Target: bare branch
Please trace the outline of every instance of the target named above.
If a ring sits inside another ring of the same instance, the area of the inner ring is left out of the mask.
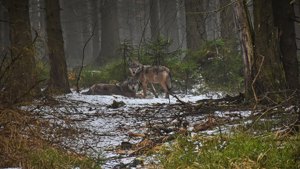
[[[94,24],[92,33],[85,43],[83,48],[82,57],[81,64],[77,78],[76,83],[76,92],[79,93],[79,82],[81,74],[84,64],[85,53],[85,49],[89,42],[91,40],[95,33],[96,24]]]

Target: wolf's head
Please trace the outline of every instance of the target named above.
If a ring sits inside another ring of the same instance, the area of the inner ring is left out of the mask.
[[[134,76],[142,70],[143,66],[143,65],[136,60],[130,60],[129,63],[129,69],[132,76]]]
[[[127,80],[127,84],[129,89],[130,90],[134,92],[137,92],[139,88],[139,83],[138,79],[137,79],[133,77],[129,77]]]

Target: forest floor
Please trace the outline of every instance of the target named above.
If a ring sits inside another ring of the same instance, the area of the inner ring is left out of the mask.
[[[150,165],[159,163],[159,160],[152,155],[148,155],[149,151],[155,152],[157,147],[176,138],[179,135],[186,135],[201,134],[206,135],[228,133],[233,128],[243,125],[253,125],[259,119],[265,118],[267,113],[271,110],[283,110],[286,112],[292,111],[293,107],[276,106],[269,109],[262,107],[256,107],[254,111],[253,106],[244,104],[242,96],[233,97],[227,96],[221,99],[216,95],[202,95],[198,96],[186,95],[170,97],[170,100],[159,98],[133,99],[120,96],[95,96],[73,93],[51,99],[45,98],[44,100],[36,101],[34,105],[21,108],[31,112],[40,118],[51,122],[43,129],[45,134],[44,139],[49,140],[54,144],[73,150],[78,153],[87,155],[97,159],[103,161],[103,168],[130,168],[132,167],[143,168],[142,165]],[[276,118],[276,114],[267,115],[273,118]],[[291,123],[286,120],[285,123]]]

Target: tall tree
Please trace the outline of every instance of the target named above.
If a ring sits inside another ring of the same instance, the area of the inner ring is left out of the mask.
[[[288,23],[291,18],[290,17],[294,14],[289,12],[288,5],[281,2],[269,0],[254,0],[254,31],[248,28],[251,22],[250,23],[249,15],[240,15],[247,13],[245,2],[245,0],[237,0],[235,9],[241,9],[236,12],[238,20],[243,22],[238,22],[242,31],[241,34],[242,46],[244,50],[245,66],[248,71],[246,75],[246,80],[249,81],[246,92],[247,95],[253,98],[257,101],[268,99],[268,101],[279,101],[286,97],[286,89],[296,89],[299,84],[298,73],[297,63],[295,41],[294,25],[292,23]],[[277,8],[283,8],[288,11],[284,12]],[[285,51],[288,44],[289,46],[288,51]],[[293,80],[289,79],[293,76]],[[239,11],[241,12],[239,16]]]
[[[3,51],[5,48],[6,50],[9,45],[9,24],[8,19],[9,19],[7,15],[8,15],[7,10],[0,2],[0,52],[4,52]],[[1,55],[0,57],[1,59]]]
[[[204,7],[206,3],[206,0],[185,0],[185,6],[186,20],[187,48],[191,50],[192,51],[196,51],[200,46],[206,39],[206,31],[205,24],[206,16],[204,12]]]
[[[101,9],[100,7],[101,13],[101,49],[99,57],[97,57],[96,62],[96,64],[101,65],[102,65],[113,59],[117,57],[117,51],[120,45],[119,28],[118,13],[118,9],[117,0],[101,0]]]
[[[234,5],[235,20],[237,28],[239,31],[239,36],[242,52],[243,61],[244,65],[244,71],[245,83],[244,81],[245,89],[245,93],[247,98],[253,98],[252,85],[253,78],[252,71],[252,66],[254,58],[254,35],[253,28],[251,24],[250,18],[246,5],[246,1],[244,0],[231,0]]]
[[[47,27],[48,43],[50,67],[50,77],[47,90],[51,93],[59,94],[62,93],[66,93],[70,92],[69,84],[68,80],[66,63],[64,51],[64,44],[63,40],[62,33],[60,18],[60,11],[59,0],[46,0],[46,19]]]
[[[220,9],[219,0],[209,1],[206,3],[202,0],[202,3],[207,5],[206,6],[204,9],[206,9],[205,12],[202,12],[205,10],[203,10],[200,13],[206,13],[204,14],[205,18],[206,34],[207,41],[208,40],[214,40],[219,39],[221,34],[220,24],[220,12],[212,12],[210,11],[215,11],[216,9]]]
[[[161,0],[160,2],[160,6],[161,22],[162,32],[165,38],[169,39],[167,40],[172,40],[172,43],[170,47],[170,50],[174,50],[178,49],[180,45],[179,36],[179,30],[178,25],[179,27],[178,20],[178,11],[179,9],[177,8],[178,2],[177,0]]]
[[[236,31],[232,31],[234,27],[235,29],[234,18],[234,13],[232,9],[233,9],[231,4],[232,4],[231,0],[220,0],[220,7],[221,11],[220,15],[221,19],[221,35],[222,39],[228,40],[226,39],[232,39],[236,37],[235,32]]]
[[[254,20],[255,42],[255,59],[253,63],[253,73],[256,77],[253,82],[255,92],[258,96],[262,96],[270,92],[276,92],[286,89],[286,84],[285,75],[282,62],[280,56],[278,30],[274,26],[274,20],[273,13],[272,0],[254,0]]]
[[[294,22],[293,18],[295,18],[294,8],[292,4],[288,1],[278,1],[272,0],[273,5],[274,21],[274,25],[278,30],[278,35],[280,48],[280,52],[285,72],[285,75],[288,89],[292,89],[293,90],[298,89],[300,88],[299,83],[299,75],[297,55],[296,35],[295,30]]]
[[[119,1],[119,11],[118,15],[119,21],[119,23],[120,39],[122,43],[125,40],[131,42],[133,42],[133,35],[137,33],[134,26],[135,26],[135,1],[131,0],[121,0],[123,1]]]
[[[63,32],[66,60],[67,58],[67,64],[70,66],[79,66],[81,62],[82,54],[82,41],[83,43],[82,36],[82,29],[81,22],[79,22],[80,17],[78,8],[79,8],[81,3],[85,1],[77,0],[61,0],[61,5],[62,9],[61,14],[61,20]]]
[[[5,86],[5,91],[0,94],[4,95],[6,101],[10,103],[14,103],[19,101],[30,100],[39,93],[38,84],[36,78],[36,74],[34,52],[34,47],[32,39],[29,15],[29,4],[28,0],[8,0],[3,2],[8,10],[11,44],[11,51],[9,67],[9,71],[7,74],[7,81],[4,86]],[[1,101],[5,101],[2,98]]]
[[[84,47],[84,63],[91,62],[92,58],[93,48],[92,41],[89,41],[89,40],[93,34],[94,27],[95,25],[93,21],[93,10],[92,1],[95,1],[93,0],[85,0],[80,2],[82,3],[80,10],[81,17],[80,21],[82,29],[81,35],[82,33],[82,40],[81,47],[82,51]]]
[[[30,18],[32,30],[32,34],[34,38],[35,34],[36,31],[38,34],[39,35],[35,44],[35,49],[37,58],[41,59],[46,60],[47,54],[46,55],[47,49],[46,35],[45,20],[45,1],[43,0],[29,0],[30,5],[29,6]]]
[[[92,46],[93,52],[92,56],[93,54],[92,61],[93,59],[94,61],[99,54],[100,50],[100,23],[101,25],[100,18],[100,1],[91,0],[92,6],[92,20],[94,28],[93,27],[94,35],[92,40],[93,48]]]
[[[154,41],[158,39],[160,35],[160,21],[159,4],[159,0],[150,0],[150,22],[151,26],[150,24],[151,32],[151,40]]]

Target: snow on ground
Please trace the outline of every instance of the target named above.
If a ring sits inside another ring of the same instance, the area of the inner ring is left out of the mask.
[[[47,111],[62,112],[47,116],[57,124],[63,122],[62,118],[68,118],[76,121],[76,127],[86,129],[94,134],[84,134],[75,139],[66,139],[64,145],[75,148],[87,146],[93,147],[91,153],[96,156],[100,154],[104,157],[108,159],[102,167],[105,168],[112,168],[121,163],[128,163],[134,159],[133,157],[118,158],[121,157],[113,151],[118,146],[123,142],[126,142],[130,140],[131,143],[136,143],[140,141],[139,139],[130,139],[128,133],[145,133],[147,129],[147,123],[151,122],[155,124],[171,123],[177,110],[168,110],[168,105],[177,103],[177,99],[170,95],[170,100],[162,97],[156,98],[149,97],[144,99],[140,98],[131,98],[115,95],[111,96],[95,95],[82,95],[74,92],[57,98],[62,103],[58,105],[57,104],[53,111],[53,107],[41,106],[39,107],[39,111],[43,112]],[[195,103],[199,100],[206,99],[214,99],[218,98],[218,95],[211,94],[207,95],[200,95],[196,96],[190,95],[179,95],[176,97],[185,102]],[[186,120],[193,123],[203,120],[203,116],[200,115],[196,116],[186,117]],[[115,109],[109,108],[107,107],[113,103],[113,101],[124,102],[125,106]],[[224,116],[229,112],[216,112],[216,116]],[[249,112],[241,113],[242,116],[247,116]]]
[[[130,98],[122,96],[116,95],[111,96],[97,95],[86,95],[80,94],[73,92],[73,93],[66,95],[66,98],[71,100],[84,101],[90,103],[102,105],[107,105],[111,104],[114,100],[119,102],[122,101],[129,107],[140,106],[155,104],[169,104],[167,103],[173,104],[177,102],[176,98],[172,96],[170,96],[170,101],[169,103],[169,99],[166,99],[161,96],[158,98],[148,98],[150,97],[144,98]],[[209,94],[205,95],[200,95],[196,96],[190,95],[182,95],[182,97],[178,96],[182,101],[186,102],[190,102],[194,103],[199,100],[206,99],[217,98],[217,95]]]

